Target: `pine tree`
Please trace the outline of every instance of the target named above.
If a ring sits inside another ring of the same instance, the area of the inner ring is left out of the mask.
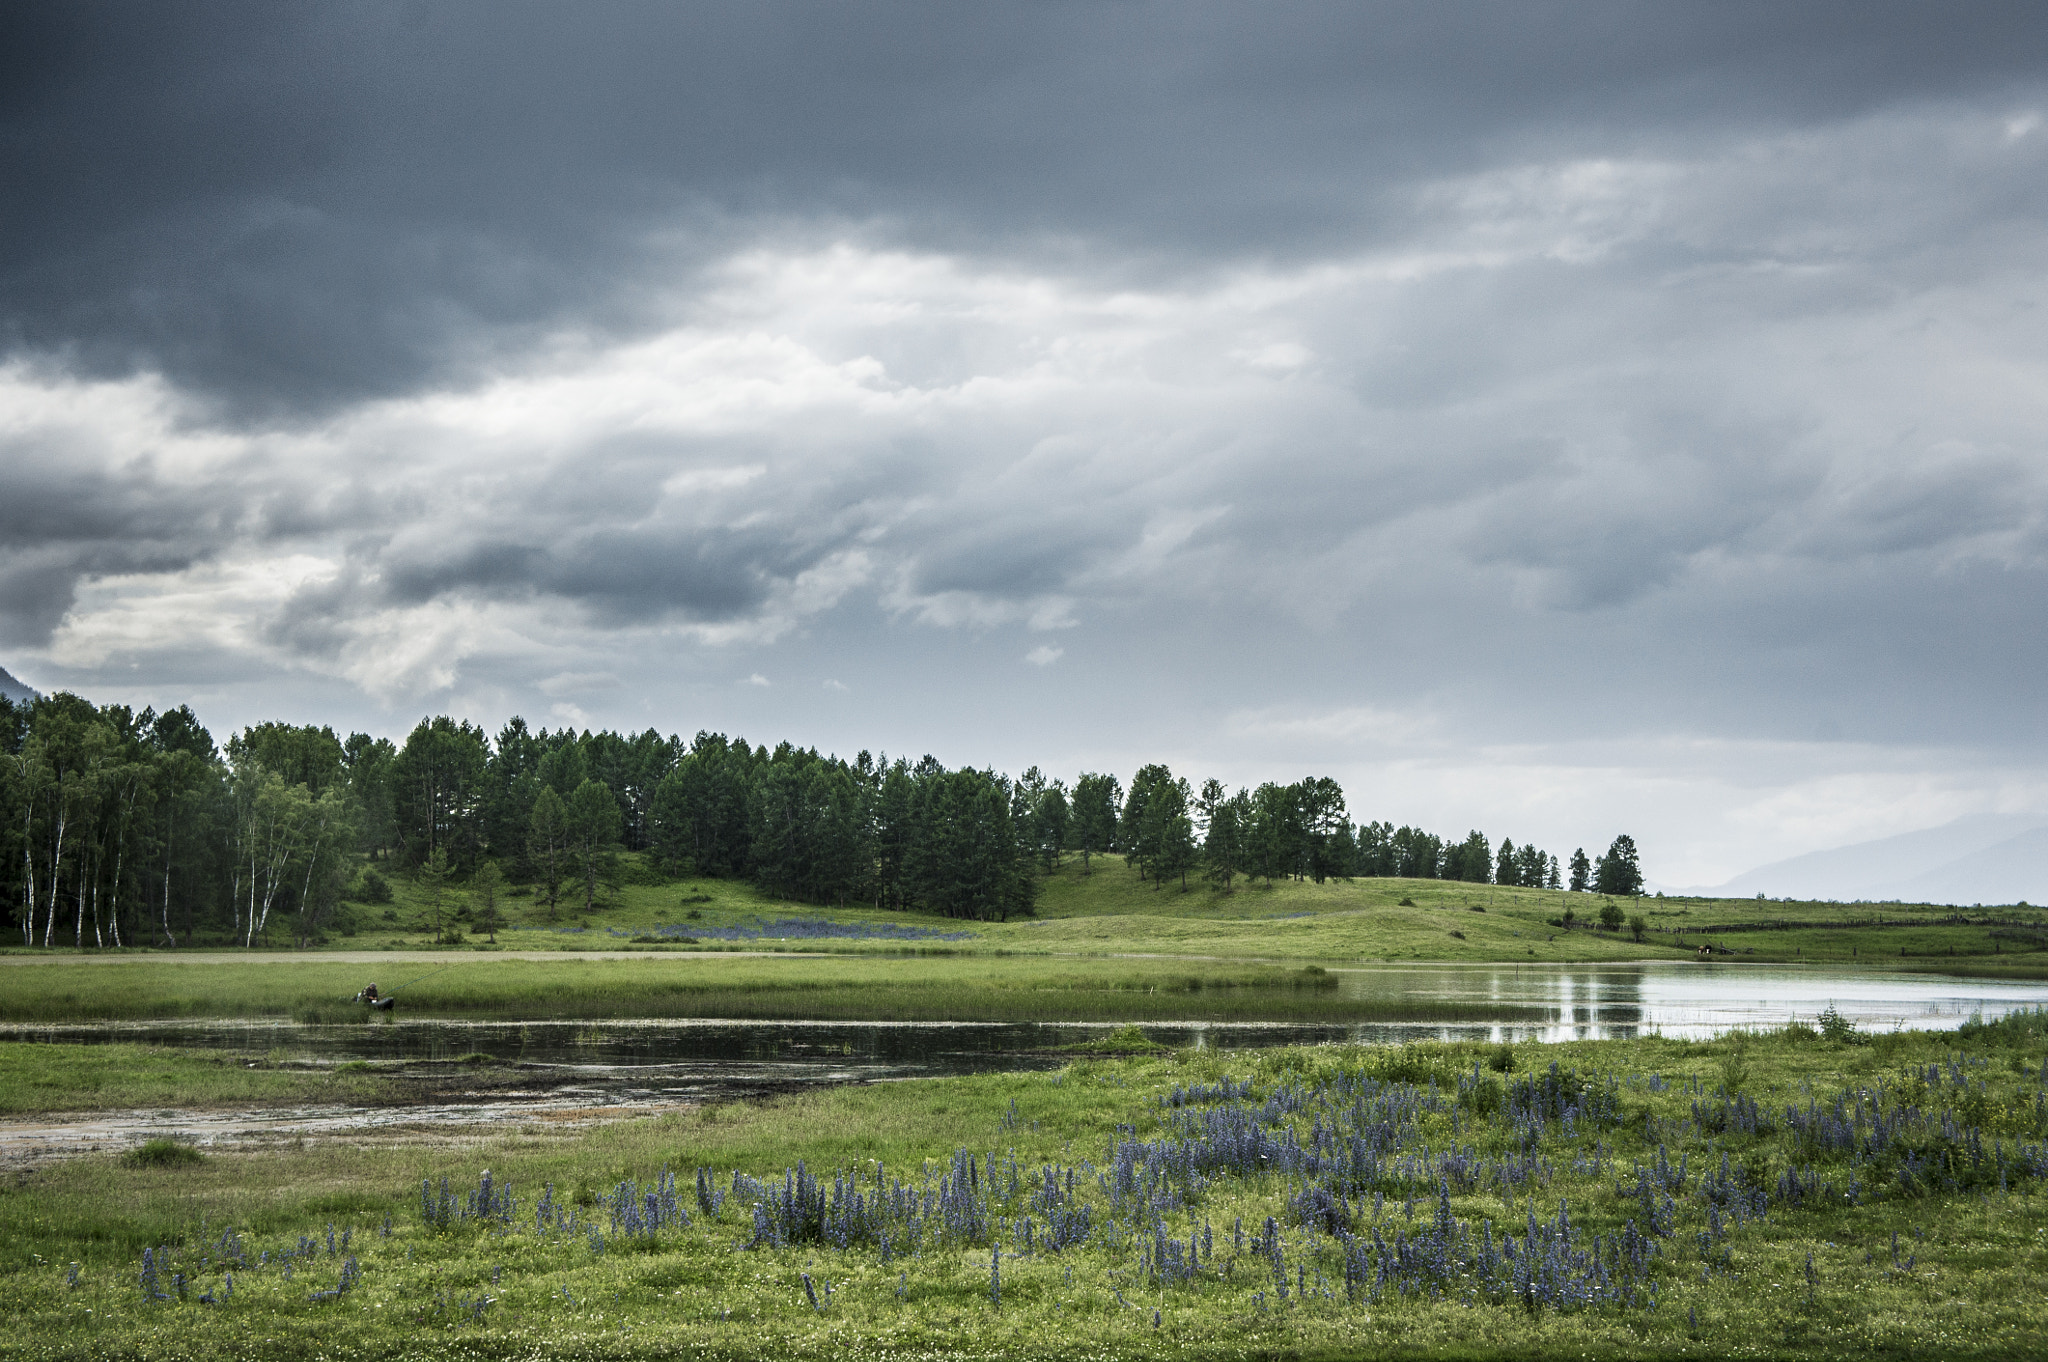
[[[1473,829],[1464,841],[1446,852],[1442,877],[1447,880],[1487,883],[1492,879],[1492,861],[1490,844],[1482,832]]]
[[[437,937],[441,931],[441,918],[449,871],[447,854],[443,848],[435,847],[426,857],[417,871],[416,880],[420,899],[426,910],[430,929]]]
[[[1031,839],[1037,856],[1048,875],[1057,869],[1062,851],[1066,850],[1071,812],[1063,782],[1054,779],[1037,797],[1031,815]]]
[[[1579,893],[1588,891],[1591,866],[1583,848],[1577,848],[1572,855],[1570,863],[1571,877],[1569,885],[1570,892]]]
[[[1337,781],[1328,777],[1305,779],[1295,787],[1302,839],[1302,871],[1319,884],[1335,874],[1349,874],[1349,855],[1340,856],[1337,849],[1339,831],[1348,832],[1349,822],[1343,791]]]
[[[1189,790],[1186,780],[1174,778],[1159,781],[1152,787],[1145,809],[1147,860],[1153,878],[1159,883],[1178,876],[1185,892],[1187,873],[1197,862],[1192,823],[1189,814]]]
[[[1270,885],[1277,876],[1292,876],[1299,872],[1303,859],[1303,834],[1298,785],[1282,786],[1269,782],[1260,785],[1251,795],[1251,813],[1246,836],[1246,877],[1263,877]]]
[[[550,923],[555,920],[570,842],[567,808],[553,787],[543,785],[529,814],[527,842],[528,857],[537,875],[540,901],[546,907]]]
[[[1170,770],[1164,765],[1150,764],[1142,767],[1134,776],[1118,820],[1117,847],[1125,854],[1127,863],[1138,869],[1141,877],[1157,877],[1152,864],[1158,856],[1157,838],[1163,826],[1159,821],[1148,817],[1148,810],[1157,789],[1173,780]]]
[[[1199,804],[1204,823],[1203,859],[1207,878],[1226,892],[1233,892],[1233,880],[1243,871],[1246,827],[1250,816],[1250,798],[1242,788],[1233,795],[1226,795],[1220,782],[1212,779],[1204,783]]]
[[[593,910],[596,891],[601,880],[608,880],[613,870],[613,850],[618,842],[622,828],[622,819],[616,799],[605,785],[594,779],[585,779],[568,802],[568,829],[577,867],[585,892],[585,913]]]
[[[486,859],[480,865],[471,880],[472,931],[486,934],[488,940],[495,944],[495,932],[505,924],[498,905],[498,899],[505,877],[496,862]]]
[[[1117,833],[1117,810],[1121,797],[1120,782],[1112,775],[1084,772],[1076,783],[1072,804],[1072,837],[1083,858],[1084,874],[1092,873],[1090,856],[1110,851],[1115,845]]]
[[[1600,858],[1595,869],[1594,884],[1595,892],[1623,896],[1636,896],[1642,894],[1642,878],[1636,846],[1627,834],[1616,837],[1607,854]]]

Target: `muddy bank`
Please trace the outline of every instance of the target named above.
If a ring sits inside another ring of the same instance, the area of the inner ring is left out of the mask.
[[[375,1099],[362,1102],[143,1108],[45,1113],[0,1121],[0,1170],[21,1172],[52,1161],[131,1149],[151,1139],[167,1138],[216,1151],[334,1140],[363,1145],[445,1144],[513,1132],[534,1138],[567,1137],[591,1125],[652,1115],[705,1103],[765,1097],[816,1085],[824,1075],[798,1080],[750,1072],[712,1073],[701,1062],[667,1075],[657,1065],[625,1073],[610,1068],[533,1064],[474,1064],[457,1061],[373,1066],[384,1089]],[[850,1072],[834,1076],[839,1083],[868,1081],[866,1075]],[[278,1066],[316,1072],[319,1065]]]

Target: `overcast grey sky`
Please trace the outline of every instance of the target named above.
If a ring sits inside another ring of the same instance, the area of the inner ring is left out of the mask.
[[[0,46],[0,662],[37,687],[196,708],[218,733],[271,716],[400,735],[423,713],[746,736],[1064,774],[1164,760],[1198,781],[1338,776],[1357,816],[1534,839],[1561,854],[1630,830],[1661,883],[1714,883],[1759,862],[1983,812],[2048,812],[2048,457],[2048,12],[2033,4],[1539,4],[521,5],[5,5]]]

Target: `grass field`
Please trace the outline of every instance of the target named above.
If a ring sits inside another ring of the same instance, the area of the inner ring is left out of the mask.
[[[942,1021],[1265,1021],[1522,1020],[1531,1013],[1515,1006],[1438,1002],[1423,998],[1344,996],[1335,977],[1319,967],[1137,959],[1053,959],[1017,956],[706,958],[664,955],[645,958],[544,960],[473,956],[398,990],[405,1016],[542,1020],[610,1017]],[[50,959],[0,969],[0,1022],[45,1023],[142,1019],[279,1017],[302,1021],[376,1024],[386,1018],[348,1000],[375,967],[309,955],[219,963],[142,954],[109,962]],[[386,989],[436,968],[430,956],[384,978]]]
[[[0,1351],[18,1357],[659,1357],[1571,1356],[2035,1357],[2048,1350],[2048,1098],[2043,1017],[2024,1015],[1950,1035],[1826,1036],[1806,1027],[1700,1043],[1650,1039],[1557,1045],[1341,1047],[1078,1061],[1062,1071],[828,1090],[758,1105],[719,1106],[603,1128],[568,1143],[512,1127],[439,1149],[284,1148],[148,1164],[85,1158],[0,1188],[0,1283],[13,1324]]]
[[[2018,904],[1980,908],[1651,897],[1619,902],[1626,913],[1644,918],[1644,939],[1591,926],[1607,901],[1598,896],[1430,880],[1378,880],[1241,884],[1229,894],[1195,881],[1188,890],[1145,882],[1116,856],[1094,857],[1091,874],[1071,855],[1043,882],[1036,916],[1007,923],[981,923],[853,906],[824,908],[767,897],[744,882],[691,878],[665,881],[638,857],[627,857],[623,881],[592,914],[566,904],[552,918],[528,896],[504,900],[510,925],[496,934],[499,949],[567,951],[634,949],[657,955],[739,950],[876,955],[908,954],[1166,955],[1310,962],[1389,960],[1593,962],[1691,959],[1705,943],[1722,959],[1938,970],[2019,978],[2048,978],[2048,910]],[[354,935],[331,935],[325,949],[442,949],[409,880],[393,874],[394,903],[350,906]],[[465,946],[490,945],[461,921],[443,920],[461,931]]]
[[[388,1146],[331,1141],[206,1154],[176,1146],[49,1165],[0,1185],[0,1286],[17,1327],[0,1339],[3,1356],[710,1357],[1884,1356],[2033,1357],[2047,1352],[2048,1043],[2039,1014],[1943,1035],[1784,1031],[1723,1039],[1081,1056],[1065,1070],[821,1090],[768,1102],[706,1106],[573,1134],[531,1122]],[[530,900],[510,899],[512,925],[460,954],[426,929],[410,883],[321,948],[299,953],[13,951],[0,966],[0,1021],[26,1025],[154,1019],[263,1018],[378,1024],[348,997],[371,977],[400,989],[405,1014],[480,1019],[675,1017],[1125,1022],[1479,1020],[1487,1004],[1359,995],[1329,971],[1359,961],[1592,962],[1690,959],[1704,941],[1720,959],[2048,978],[2042,911],[1643,898],[1643,935],[1587,929],[1602,899],[1433,881],[1359,881],[1191,890],[1147,885],[1114,857],[1071,861],[1047,880],[1036,917],[993,925],[773,900],[742,884],[630,874],[597,912],[540,922]],[[404,1103],[434,1090],[432,1065],[315,1065],[136,1046],[0,1045],[0,1112],[9,1116],[128,1107]],[[523,1081],[484,1069],[465,1084]]]
[[[0,1046],[0,1113],[11,1115],[120,1108],[284,1105],[308,1102],[371,1104],[397,1096],[387,1078],[368,1065],[311,1072],[230,1053],[202,1053],[131,1044],[59,1045],[13,1042]]]

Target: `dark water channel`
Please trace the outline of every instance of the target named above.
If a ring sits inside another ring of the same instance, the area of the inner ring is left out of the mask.
[[[485,1054],[500,1062],[472,1092],[444,1081],[431,1100],[393,1108],[320,1107],[295,1111],[112,1113],[84,1122],[0,1123],[0,1161],[21,1162],[173,1132],[208,1144],[224,1140],[548,1120],[608,1119],[697,1102],[763,1095],[808,1086],[1050,1067],[1066,1062],[1059,1048],[1107,1035],[1105,1024],[633,1020],[562,1022],[470,1022],[408,1017],[402,1011],[337,1026],[278,1022],[186,1021],[0,1028],[0,1039],[70,1043],[122,1042],[229,1051],[256,1058],[324,1066],[355,1060],[416,1065]],[[1316,1042],[1393,1043],[1419,1039],[1507,1041],[1629,1037],[1649,1033],[1693,1037],[1809,1019],[1830,1005],[1864,1030],[1954,1028],[1969,1016],[2048,1006],[2048,984],[1777,966],[1656,964],[1648,965],[1396,965],[1339,969],[1339,996],[1433,1010],[1436,1019],[1345,1024],[1145,1022],[1146,1036],[1163,1045],[1229,1049]]]

